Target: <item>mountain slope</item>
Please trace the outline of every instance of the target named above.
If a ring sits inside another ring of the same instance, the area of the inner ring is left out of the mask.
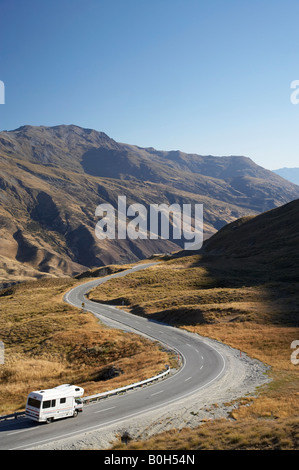
[[[265,280],[280,280],[294,282],[298,282],[299,248],[299,199],[256,216],[242,218],[227,225],[205,242],[201,251],[205,259],[210,260],[217,258],[218,265],[226,263],[227,268],[242,270],[252,277],[253,281],[261,276]]]
[[[209,237],[227,223],[246,215],[252,215],[280,205],[299,197],[299,187],[264,169],[245,157],[205,157],[177,152],[163,152],[115,142],[104,133],[69,125],[50,127],[23,126],[17,130],[0,132],[0,281],[5,282],[47,275],[52,276],[74,275],[89,268],[116,263],[134,262],[157,252],[167,252],[176,250],[182,246],[182,241],[170,240],[109,240],[99,241],[95,236],[95,209],[100,203],[107,202],[117,208],[117,196],[126,195],[128,204],[137,203],[143,204],[204,203],[205,238]]]

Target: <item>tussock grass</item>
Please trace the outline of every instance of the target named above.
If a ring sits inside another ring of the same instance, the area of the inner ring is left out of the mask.
[[[111,329],[99,323],[92,314],[83,313],[63,302],[63,293],[79,282],[71,279],[53,279],[36,281],[22,284],[0,291],[0,337],[5,346],[5,364],[0,366],[0,389],[1,395],[0,414],[9,413],[24,408],[27,395],[32,390],[56,386],[62,383],[76,383],[83,386],[87,395],[97,393],[148,378],[163,370],[169,362],[168,354],[160,349],[158,345],[137,335],[124,333],[119,330]],[[112,365],[123,373],[115,378],[105,381],[96,380],[102,370]]]
[[[206,448],[210,449],[221,448],[233,449],[250,448],[295,448],[298,444],[298,420],[294,420],[293,416],[299,416],[299,366],[292,364],[290,358],[292,351],[290,347],[292,341],[298,338],[298,323],[299,287],[297,281],[264,281],[258,275],[254,265],[246,268],[245,276],[240,267],[233,263],[232,269],[220,260],[216,268],[214,264],[206,262],[199,255],[178,259],[174,259],[141,272],[137,272],[127,277],[122,284],[116,279],[109,281],[101,290],[95,289],[90,294],[90,299],[118,304],[124,301],[124,308],[135,313],[172,324],[220,341],[244,352],[270,366],[271,383],[260,390],[258,397],[250,402],[250,406],[241,406],[230,414],[233,422],[225,420],[219,424],[205,423],[195,430],[174,431],[141,443],[131,443],[127,448],[169,449]]]
[[[126,445],[119,440],[112,448],[112,450],[204,450],[297,450],[299,443],[299,418],[289,418],[288,420],[268,421],[259,421],[253,420],[243,423],[233,423],[223,419],[213,421],[206,423],[195,430],[191,430],[187,428],[180,430],[174,430],[162,433],[145,441],[131,441]]]

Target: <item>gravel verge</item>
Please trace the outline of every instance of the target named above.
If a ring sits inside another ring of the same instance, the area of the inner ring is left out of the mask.
[[[109,449],[119,437],[137,440],[146,439],[161,432],[172,429],[181,429],[185,427],[194,428],[207,420],[222,418],[229,418],[232,411],[240,406],[240,400],[246,396],[256,397],[260,387],[270,382],[268,375],[269,367],[256,359],[251,358],[246,354],[217,341],[201,336],[195,335],[202,341],[211,346],[225,356],[227,367],[226,373],[216,381],[195,393],[165,407],[145,413],[125,421],[121,421],[110,426],[87,432],[62,440],[56,441],[33,448],[48,450],[100,450]],[[187,332],[187,334],[193,335],[195,334]],[[130,393],[139,393],[135,391]]]

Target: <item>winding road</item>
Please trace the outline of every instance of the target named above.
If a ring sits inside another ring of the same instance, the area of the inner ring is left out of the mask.
[[[104,428],[108,426],[158,409],[196,393],[208,393],[208,386],[222,377],[226,370],[226,362],[224,357],[212,347],[202,342],[199,337],[177,328],[128,313],[115,307],[90,301],[85,296],[88,291],[94,287],[115,277],[121,277],[156,264],[156,263],[139,264],[130,269],[98,279],[81,284],[69,291],[65,296],[64,300],[70,304],[81,308],[84,301],[84,308],[95,315],[103,322],[110,326],[144,335],[160,342],[179,353],[184,361],[182,367],[174,373],[169,374],[167,378],[146,387],[130,391],[125,394],[106,398],[94,404],[84,405],[84,410],[77,419],[71,418],[56,421],[49,425],[38,424],[24,417],[19,419],[0,422],[0,449],[17,450],[30,449],[64,439],[74,437],[79,434]]]

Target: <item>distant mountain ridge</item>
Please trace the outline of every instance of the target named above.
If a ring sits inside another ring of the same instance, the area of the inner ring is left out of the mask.
[[[287,168],[285,167],[280,169],[274,170],[274,174],[275,173],[289,181],[295,184],[299,185],[299,168]]]
[[[128,204],[139,203],[147,206],[152,203],[204,204],[205,239],[227,224],[241,217],[260,213],[299,198],[299,187],[289,182],[272,172],[257,165],[249,158],[240,156],[223,157],[203,156],[176,151],[162,151],[117,142],[102,132],[73,125],[51,126],[23,126],[15,130],[0,132],[0,282],[33,278],[46,275],[75,275],[87,269],[115,263],[133,262],[159,252],[167,252],[179,249],[183,245],[175,240],[109,240],[99,241],[95,236],[95,208],[105,201],[116,207],[118,195],[126,195]]]

